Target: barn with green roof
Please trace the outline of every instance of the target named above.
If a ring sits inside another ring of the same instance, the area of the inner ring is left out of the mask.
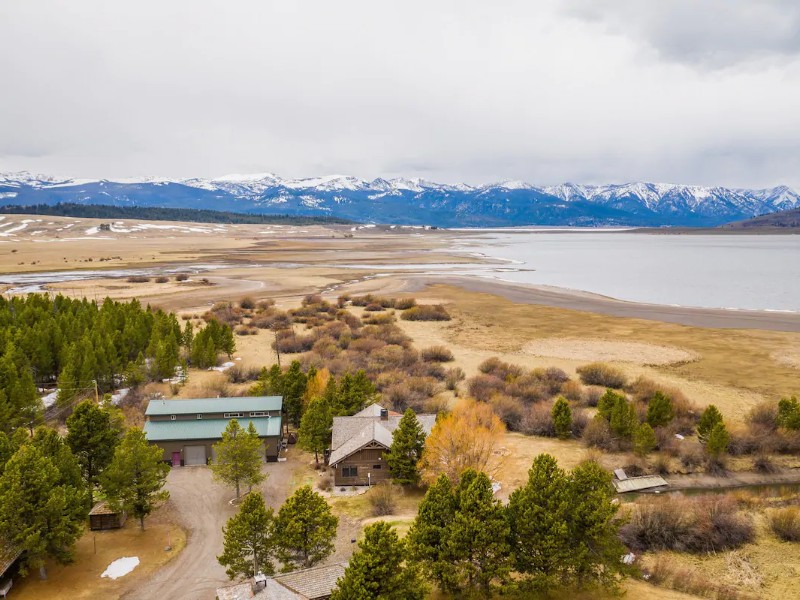
[[[282,396],[251,397],[207,398],[199,399],[152,399],[147,407],[144,431],[148,440],[162,449],[164,453],[164,460],[175,466],[207,465],[215,459],[213,445],[221,440],[223,433],[231,419],[237,419],[241,426],[247,428],[251,422],[263,441],[263,456],[266,461],[277,461],[282,435]]]

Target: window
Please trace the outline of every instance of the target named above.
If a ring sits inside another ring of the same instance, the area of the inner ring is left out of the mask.
[[[170,420],[174,421],[175,419],[176,421],[176,415],[170,415]]]
[[[243,413],[237,412],[233,413],[225,413],[223,414],[224,418],[240,418],[244,416]]]
[[[352,466],[354,467],[343,467],[342,470],[342,476],[345,477],[357,477],[357,467]]]
[[[262,417],[267,416],[267,413],[263,411],[258,411],[256,412],[250,412],[250,417]]]
[[[202,420],[203,419],[203,415],[201,414],[197,414],[197,418],[198,420]]]
[[[378,470],[382,468],[382,465],[380,464],[376,464],[371,467],[375,470]]]

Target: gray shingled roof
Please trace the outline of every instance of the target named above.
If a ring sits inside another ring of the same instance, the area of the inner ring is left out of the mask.
[[[311,568],[274,576],[274,580],[291,590],[310,600],[329,597],[336,586],[337,580],[344,576],[346,565],[342,563],[336,563],[331,565]]]
[[[402,417],[396,414],[390,414],[387,420],[380,420],[380,405],[374,404],[353,416],[349,417],[334,417],[332,432],[331,454],[329,460],[329,465],[334,465],[356,452],[371,442],[378,442],[387,448],[391,446],[393,432],[397,428]],[[436,420],[436,415],[430,414],[418,414],[417,418],[426,434],[430,434]]]

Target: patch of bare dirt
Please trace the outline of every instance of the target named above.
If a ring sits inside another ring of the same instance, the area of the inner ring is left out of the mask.
[[[547,338],[527,343],[523,347],[521,352],[536,356],[560,358],[576,360],[611,362],[625,362],[651,366],[658,366],[696,361],[700,356],[681,348],[636,342],[595,339],[563,338]]]

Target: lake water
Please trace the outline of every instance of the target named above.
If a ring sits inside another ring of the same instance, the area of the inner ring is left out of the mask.
[[[535,232],[509,233],[498,230],[477,233],[469,239],[458,242],[461,249],[481,253],[489,257],[514,262],[521,270],[496,275],[501,279],[514,282],[552,286],[580,290],[629,301],[679,306],[800,312],[800,236],[782,235],[664,235],[612,232]]]

